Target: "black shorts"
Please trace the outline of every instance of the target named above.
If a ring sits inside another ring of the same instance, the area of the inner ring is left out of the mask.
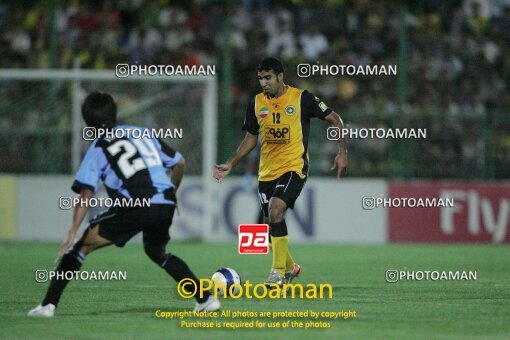
[[[265,217],[268,217],[268,210],[269,202],[272,197],[277,197],[283,200],[289,208],[293,209],[295,202],[299,196],[307,179],[301,179],[296,172],[287,172],[275,180],[269,181],[259,181],[259,190],[258,192],[260,205]]]
[[[142,231],[144,245],[153,245],[155,246],[166,245],[170,239],[169,234],[169,229],[172,222],[175,206],[166,204],[156,204],[149,207],[125,208],[111,208],[95,217],[90,221],[89,228],[92,228],[99,224],[99,235],[105,239],[109,240],[117,246],[122,247],[134,236]]]

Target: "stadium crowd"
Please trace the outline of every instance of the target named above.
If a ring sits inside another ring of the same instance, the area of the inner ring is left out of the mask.
[[[479,156],[489,149],[483,134],[488,132],[494,139],[493,149],[498,167],[510,168],[510,120],[506,112],[510,107],[510,57],[510,21],[510,0],[410,1],[407,14],[402,20],[397,3],[372,0],[288,1],[249,0],[225,2],[219,1],[171,1],[167,0],[89,1],[70,0],[58,2],[55,17],[51,16],[47,5],[0,5],[0,68],[72,68],[77,58],[82,69],[112,69],[120,63],[191,65],[216,64],[222,82],[221,66],[230,61],[233,67],[231,92],[234,110],[219,117],[237,124],[249,97],[259,88],[254,69],[257,63],[267,55],[279,56],[287,67],[287,78],[290,83],[309,90],[321,97],[354,126],[387,127],[402,126],[427,127],[429,139],[417,142],[414,150],[420,153],[416,161],[414,175],[420,177],[479,177],[484,165]],[[402,59],[407,65],[407,84],[400,84],[395,76],[337,76],[298,78],[295,71],[298,63],[369,65],[400,65],[399,72],[403,72]],[[352,146],[372,156],[353,165],[356,171],[369,175],[387,175],[387,160],[392,143],[366,140]],[[443,165],[429,174],[419,170],[430,162]],[[400,50],[401,22],[406,26],[407,44]],[[326,148],[321,151],[324,160],[329,159],[331,150]],[[406,103],[401,112],[399,103],[403,97]],[[322,168],[325,173],[328,165],[324,161]],[[53,57],[51,46],[57,51]]]

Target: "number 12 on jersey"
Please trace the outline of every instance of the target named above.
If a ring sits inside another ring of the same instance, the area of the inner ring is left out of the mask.
[[[280,124],[280,113],[276,112],[274,112],[272,113],[273,119],[273,124]]]

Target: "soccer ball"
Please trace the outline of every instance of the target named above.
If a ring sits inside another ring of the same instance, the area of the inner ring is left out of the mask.
[[[235,295],[239,294],[240,287],[236,285],[232,290],[230,288],[235,284],[241,285],[241,280],[240,275],[234,269],[230,268],[220,268],[212,275],[211,280],[218,283],[218,294],[224,296],[223,288],[226,287],[228,296],[231,292],[234,296]]]

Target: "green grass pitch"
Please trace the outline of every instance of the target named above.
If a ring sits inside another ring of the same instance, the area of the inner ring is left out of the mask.
[[[182,338],[245,338],[296,339],[316,337],[323,339],[356,338],[402,339],[415,338],[449,338],[510,339],[510,248],[506,246],[464,245],[398,245],[382,246],[328,245],[290,245],[295,258],[302,266],[302,275],[295,283],[330,283],[333,287],[333,298],[320,300],[292,299],[222,299],[222,309],[232,311],[330,311],[355,310],[358,317],[345,320],[321,320],[330,323],[330,329],[193,329],[181,327],[178,319],[159,319],[154,316],[157,309],[168,311],[191,310],[195,302],[178,297],[174,281],[146,257],[140,243],[129,244],[123,249],[107,247],[89,255],[82,269],[89,271],[121,270],[127,272],[127,281],[73,281],[69,283],[54,319],[35,319],[26,317],[26,312],[42,300],[48,284],[35,282],[35,271],[39,269],[52,270],[58,243],[47,243],[2,241],[0,245],[1,289],[2,298],[0,338],[89,338],[100,339],[121,338],[125,339]],[[227,266],[237,269],[244,280],[259,284],[266,278],[270,264],[270,255],[237,255],[236,244],[172,243],[167,248],[185,260],[199,277],[210,276],[218,267]],[[413,281],[386,283],[384,274],[387,269],[412,270],[466,270],[477,271],[477,281]],[[253,319],[236,319],[246,321]]]

